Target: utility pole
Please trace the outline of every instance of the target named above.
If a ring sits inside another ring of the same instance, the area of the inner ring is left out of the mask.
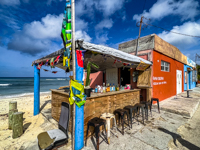
[[[136,49],[136,55],[135,53],[136,57],[138,52],[139,40],[141,31],[141,27],[143,22],[143,18],[145,17],[141,16],[140,25],[139,31],[139,35],[137,40]]]
[[[72,59],[73,63],[72,61],[73,71],[73,79],[76,80],[76,69],[75,50],[76,49],[75,46],[75,3],[74,1],[76,0],[71,0],[71,15],[72,31]],[[72,119],[73,120],[72,123],[72,150],[76,149],[75,148],[75,111],[76,107],[74,106],[76,105],[74,102],[73,106]]]

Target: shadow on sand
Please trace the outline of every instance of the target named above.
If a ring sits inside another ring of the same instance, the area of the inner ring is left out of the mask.
[[[200,148],[200,147],[197,146],[183,139],[180,135],[169,131],[169,130],[159,127],[158,130],[162,131],[163,132],[172,136],[174,144],[177,146],[176,141],[177,139],[182,145],[183,146],[189,149],[194,150],[199,150]]]
[[[46,100],[48,101],[44,101],[46,102],[41,106],[40,111],[41,112],[47,104],[51,102],[51,100]]]

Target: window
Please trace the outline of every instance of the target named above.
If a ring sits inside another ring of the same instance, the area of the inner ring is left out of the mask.
[[[169,72],[170,68],[170,64],[168,62],[162,61],[161,62],[161,71],[164,71]]]
[[[194,69],[192,72],[192,82],[196,82],[196,73]]]
[[[185,85],[187,82],[187,71],[185,71]]]

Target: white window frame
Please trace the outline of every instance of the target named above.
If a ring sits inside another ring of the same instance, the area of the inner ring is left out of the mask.
[[[162,60],[161,61],[161,71],[170,72],[170,63]],[[164,68],[163,70],[162,68],[163,66]],[[167,67],[168,69],[169,70],[166,69]]]

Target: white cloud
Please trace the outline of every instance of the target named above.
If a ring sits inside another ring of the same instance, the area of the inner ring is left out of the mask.
[[[33,55],[35,55],[43,51],[49,51],[54,43],[50,40],[60,40],[61,42],[61,35],[60,37],[62,24],[63,15],[61,13],[59,16],[53,15],[48,14],[39,21],[34,21],[29,24],[25,24],[22,30],[16,32],[13,36],[13,37],[8,44],[8,49],[10,49],[22,52],[23,53],[27,53]],[[54,51],[57,50],[56,48]]]
[[[197,38],[186,36],[181,35],[170,32],[163,31],[162,33],[158,34],[158,36],[162,38],[164,40],[179,48],[180,50],[184,50],[185,49],[190,48],[199,44],[200,43],[200,39],[198,38]],[[200,24],[199,24],[195,22],[187,22],[180,26],[174,26],[172,30],[171,31],[185,34],[197,36],[200,36]]]
[[[181,21],[188,20],[186,19],[190,19],[194,20],[194,17],[198,15],[199,13],[198,6],[199,8],[199,2],[198,2],[194,0],[183,0],[179,1],[173,0],[158,0],[149,10],[149,12],[148,13],[145,9],[144,12],[141,14],[136,14],[133,16],[133,20],[139,21],[142,15],[147,18],[149,18],[153,20],[159,20],[169,15],[178,15],[181,17]]]
[[[85,42],[90,42],[91,40],[91,38],[85,31],[79,30],[75,32],[75,39],[84,39]]]
[[[75,7],[76,15],[77,16],[81,16],[86,14],[90,17],[94,15],[94,9],[98,10],[99,12],[103,13],[104,16],[108,17],[115,13],[117,11],[123,8],[125,2],[129,2],[128,1],[122,0],[102,0],[98,1],[92,0],[82,0],[77,2]]]
[[[3,5],[11,6],[18,5],[20,4],[20,0],[0,0],[0,4]]]
[[[108,38],[108,33],[103,32],[105,33],[102,34],[98,33],[96,34],[96,38],[95,43],[103,45],[105,45],[106,41],[110,38]]]
[[[41,19],[41,21],[34,21],[29,24],[25,24],[22,32],[27,35],[33,38],[38,39],[45,39],[60,38],[60,36],[62,25],[63,16],[61,13],[59,16],[47,14],[46,16]]]
[[[106,19],[102,20],[99,24],[96,25],[95,29],[97,30],[105,28],[110,29],[113,25],[113,23],[112,19]]]
[[[99,7],[96,8],[100,10],[101,10],[105,16],[109,16],[115,13],[116,11],[121,9],[122,8],[125,1],[126,0],[101,0],[99,3]]]
[[[81,30],[87,30],[88,24],[88,22],[86,22],[78,17],[76,18],[74,19],[76,19],[75,22],[75,29],[76,31]]]

